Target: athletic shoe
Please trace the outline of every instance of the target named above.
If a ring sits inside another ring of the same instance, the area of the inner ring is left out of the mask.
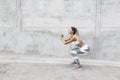
[[[81,65],[76,65],[75,69],[74,67],[73,70],[82,69]]]
[[[74,61],[72,62],[70,63],[72,64],[78,64]]]

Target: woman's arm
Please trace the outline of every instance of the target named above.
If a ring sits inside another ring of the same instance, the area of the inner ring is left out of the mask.
[[[64,41],[69,41],[72,37],[69,38]]]
[[[64,41],[67,41],[69,40],[73,37],[70,36],[69,38]],[[61,35],[61,38],[65,37],[63,36],[65,35]]]
[[[64,40],[64,36],[62,35],[61,34],[61,39],[64,44],[68,44],[74,41],[75,40],[77,39],[74,37],[72,37],[66,40]]]

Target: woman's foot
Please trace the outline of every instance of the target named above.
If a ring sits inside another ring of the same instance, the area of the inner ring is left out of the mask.
[[[76,65],[76,69],[82,68],[81,65]]]
[[[74,61],[72,62],[70,63],[72,64],[78,64]]]
[[[79,66],[78,63],[75,67],[74,69],[73,67],[73,70],[80,69],[82,68],[80,64]]]

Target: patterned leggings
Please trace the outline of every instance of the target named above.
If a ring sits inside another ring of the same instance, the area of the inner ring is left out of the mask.
[[[77,47],[70,50],[70,53],[74,60],[79,66],[80,64],[80,62],[78,57],[77,54],[83,54],[90,51],[90,49],[87,45],[85,46],[81,47],[83,48]]]

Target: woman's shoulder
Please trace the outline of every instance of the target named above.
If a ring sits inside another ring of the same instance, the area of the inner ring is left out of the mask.
[[[79,38],[75,35],[73,35],[73,38],[77,40]]]
[[[75,38],[77,38],[77,36],[75,35],[72,36]]]
[[[80,40],[78,36],[74,35],[73,37],[78,40]]]

